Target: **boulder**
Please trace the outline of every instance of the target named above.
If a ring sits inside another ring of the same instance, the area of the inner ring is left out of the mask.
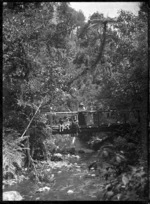
[[[75,192],[73,190],[69,190],[68,189],[67,194],[73,194]]]
[[[51,156],[51,161],[62,161],[63,160],[62,155],[63,154],[57,153]]]
[[[85,153],[85,151],[81,149],[82,150],[78,150],[78,153],[83,154]]]
[[[23,198],[20,194],[19,192],[15,191],[6,191],[8,192],[3,192],[3,201],[18,201],[23,200]]]
[[[72,157],[78,160],[80,159],[80,156],[78,155],[73,155]]]
[[[71,148],[67,148],[66,152],[67,150],[67,153],[74,155],[72,154],[75,154],[76,150],[75,151],[75,147],[69,147]]]
[[[42,188],[40,188],[37,190],[36,191],[37,193],[45,191],[49,191],[50,189],[51,188],[46,186]]]
[[[55,153],[54,156],[61,157],[62,157],[62,154],[58,153]]]

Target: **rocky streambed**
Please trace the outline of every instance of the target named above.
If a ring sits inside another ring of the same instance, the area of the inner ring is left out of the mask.
[[[82,151],[81,150],[82,154],[70,155],[71,154],[62,155],[63,159],[62,161],[44,161],[40,162],[36,165],[38,170],[42,173],[38,180],[34,180],[34,176],[30,171],[30,173],[26,171],[20,180],[20,182],[15,182],[15,180],[9,181],[9,184],[5,184],[3,189],[4,195],[7,194],[12,191],[18,192],[21,196],[23,200],[28,201],[42,200],[40,201],[50,200],[99,200],[99,196],[100,196],[103,189],[104,180],[103,177],[100,177],[99,173],[93,169],[89,171],[88,167],[89,163],[93,161],[96,157],[96,154],[92,150],[86,149]]]

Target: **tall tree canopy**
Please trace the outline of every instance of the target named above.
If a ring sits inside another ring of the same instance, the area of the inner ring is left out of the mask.
[[[148,48],[147,39],[147,8],[145,4],[141,4],[139,15],[136,16],[129,12],[121,11],[117,18],[106,18],[101,14],[97,12],[92,15],[87,23],[85,23],[85,18],[82,11],[76,11],[70,7],[69,2],[41,2],[37,3],[21,2],[8,2],[4,4],[3,17],[3,84],[4,124],[8,127],[15,127],[18,131],[22,132],[35,112],[39,104],[44,100],[41,108],[47,107],[50,111],[50,107],[56,110],[76,110],[78,106],[79,102],[83,101],[88,108],[92,103],[96,108],[109,109],[113,108],[120,109],[132,109],[137,107],[141,108],[141,103],[145,104],[147,92],[147,52]]]

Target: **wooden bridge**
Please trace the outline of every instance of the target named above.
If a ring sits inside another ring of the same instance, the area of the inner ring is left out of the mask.
[[[112,110],[108,111],[84,111],[64,112],[52,112],[48,114],[48,120],[49,124],[52,128],[52,133],[55,134],[68,134],[85,133],[106,132],[114,131],[115,130],[119,128],[126,128],[137,125],[140,121],[140,117],[139,112],[138,110],[126,111],[127,110],[119,111],[115,110]]]

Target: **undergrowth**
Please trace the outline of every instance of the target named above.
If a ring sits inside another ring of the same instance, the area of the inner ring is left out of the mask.
[[[141,151],[140,132],[138,126],[137,128],[133,128],[125,130],[121,129],[115,132],[110,140],[106,138],[106,141],[99,138],[95,139],[98,141],[99,139],[99,149],[97,155],[97,164],[99,168],[100,172],[100,176],[102,175],[101,170],[104,168],[106,168],[105,174],[103,175],[106,181],[106,184],[103,192],[103,196],[97,198],[100,200],[123,200],[121,201],[128,200],[137,200],[135,201],[145,200],[148,196],[148,190],[147,169],[147,165],[146,161],[144,162],[141,156]]]
[[[9,179],[7,178],[12,178],[16,177],[18,171],[22,169],[23,163],[23,162],[25,155],[23,150],[24,148],[22,144],[22,142],[28,138],[27,136],[22,138],[18,136],[20,136],[20,134],[18,132],[12,129],[8,129],[8,128],[3,130],[3,178]]]

